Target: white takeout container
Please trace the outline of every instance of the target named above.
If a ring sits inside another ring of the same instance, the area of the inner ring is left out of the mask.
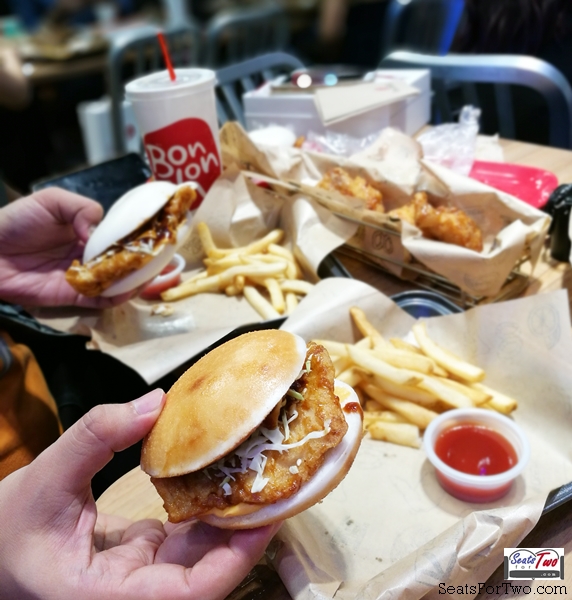
[[[435,468],[437,478],[441,486],[450,494],[459,499],[470,502],[489,502],[499,499],[509,491],[514,481],[522,472],[528,462],[530,455],[530,447],[527,439],[521,428],[511,419],[495,411],[477,408],[457,409],[445,412],[431,422],[424,433],[423,447],[428,459]],[[437,439],[442,432],[460,424],[467,424],[483,426],[495,431],[507,440],[515,450],[517,457],[517,463],[510,469],[504,472],[492,475],[475,475],[462,472],[449,466],[438,457],[435,451],[435,446]]]
[[[429,122],[431,109],[430,72],[426,70],[392,69],[375,72],[401,79],[420,90],[419,94],[368,111],[326,126],[321,121],[312,93],[272,93],[272,86],[276,81],[268,82],[256,90],[245,93],[243,99],[246,128],[250,131],[270,125],[280,125],[290,127],[297,136],[306,136],[311,132],[318,134],[329,132],[345,134],[354,138],[366,138],[387,127],[397,128],[409,135],[413,135]]]

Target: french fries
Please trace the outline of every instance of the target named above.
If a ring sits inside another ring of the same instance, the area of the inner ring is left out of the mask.
[[[376,420],[369,425],[367,430],[373,439],[384,441],[415,448],[420,448],[421,444],[421,438],[419,429],[417,426],[407,423],[393,423],[380,420]]]
[[[356,327],[363,337],[353,344],[330,340],[318,339],[313,341],[324,346],[332,356],[337,378],[351,385],[358,392],[364,411],[364,428],[373,439],[419,448],[423,431],[439,413],[453,408],[477,407],[509,414],[518,407],[516,400],[481,383],[485,376],[484,370],[464,360],[438,345],[428,334],[424,321],[414,324],[413,331],[418,346],[397,338],[385,339],[368,319],[363,310],[352,306],[350,313]]]
[[[432,358],[443,368],[448,372],[457,376],[461,379],[471,382],[478,382],[485,378],[485,374],[484,370],[476,366],[463,361],[453,354],[437,345],[428,335],[426,330],[426,326],[424,322],[419,322],[414,325],[412,330],[419,345],[423,352]]]
[[[161,296],[164,301],[174,301],[205,292],[214,293],[224,293],[229,296],[242,295],[264,319],[271,319],[290,314],[298,305],[299,297],[306,295],[313,288],[313,284],[302,279],[302,272],[292,252],[279,244],[285,234],[279,229],[272,230],[262,238],[242,247],[234,248],[220,248],[216,246],[209,228],[203,221],[197,224],[197,232],[206,256],[204,260],[205,269],[178,285],[163,292]]]
[[[348,355],[357,366],[381,378],[400,385],[414,385],[423,379],[415,372],[404,369],[397,368],[382,360],[366,349],[359,348],[354,345],[347,345]]]
[[[363,390],[385,409],[390,410],[402,416],[409,422],[417,426],[421,429],[425,429],[433,419],[437,417],[438,413],[418,405],[409,401],[389,396],[371,384],[367,384]]]
[[[378,344],[385,345],[386,343],[382,335],[370,323],[362,309],[358,307],[350,307],[350,313],[355,324],[364,337],[369,337],[377,341]]]

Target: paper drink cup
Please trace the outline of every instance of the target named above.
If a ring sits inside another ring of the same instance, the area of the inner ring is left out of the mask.
[[[197,184],[197,200],[191,208],[196,209],[222,170],[218,137],[218,125],[214,92],[215,72],[207,69],[193,68],[175,69],[176,79],[172,81],[167,70],[145,76],[128,83],[125,88],[126,98],[132,104],[136,120],[142,136],[145,149],[155,179],[169,181],[176,184],[194,180]]]

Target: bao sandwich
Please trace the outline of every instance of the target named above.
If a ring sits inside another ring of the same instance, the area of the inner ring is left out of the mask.
[[[177,522],[191,518],[197,518],[219,527],[236,529],[257,527],[295,515],[321,500],[340,483],[351,466],[361,442],[363,414],[357,396],[350,386],[334,381],[334,369],[328,353],[322,346],[305,343],[299,336],[280,330],[263,330],[242,335],[214,349],[184,373],[168,392],[165,406],[154,427],[143,442],[141,464],[162,497],[170,521]]]
[[[195,184],[188,183],[178,186],[168,182],[158,181],[144,184],[133,189],[118,200],[110,209],[88,240],[84,250],[83,263],[75,259],[66,272],[66,279],[75,290],[86,296],[113,296],[134,290],[159,274],[171,260],[190,232],[190,208],[196,197]]]

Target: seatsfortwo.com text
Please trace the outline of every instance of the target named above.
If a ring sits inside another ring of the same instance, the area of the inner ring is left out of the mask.
[[[444,583],[440,583],[438,589],[438,593],[444,595],[473,595],[482,593],[511,596],[517,597],[522,594],[528,595],[534,593],[535,596],[549,595],[555,595],[567,597],[567,586],[555,584],[542,584],[535,587],[527,584],[508,582],[504,582],[499,584],[489,585],[485,583],[457,585],[448,585]]]

